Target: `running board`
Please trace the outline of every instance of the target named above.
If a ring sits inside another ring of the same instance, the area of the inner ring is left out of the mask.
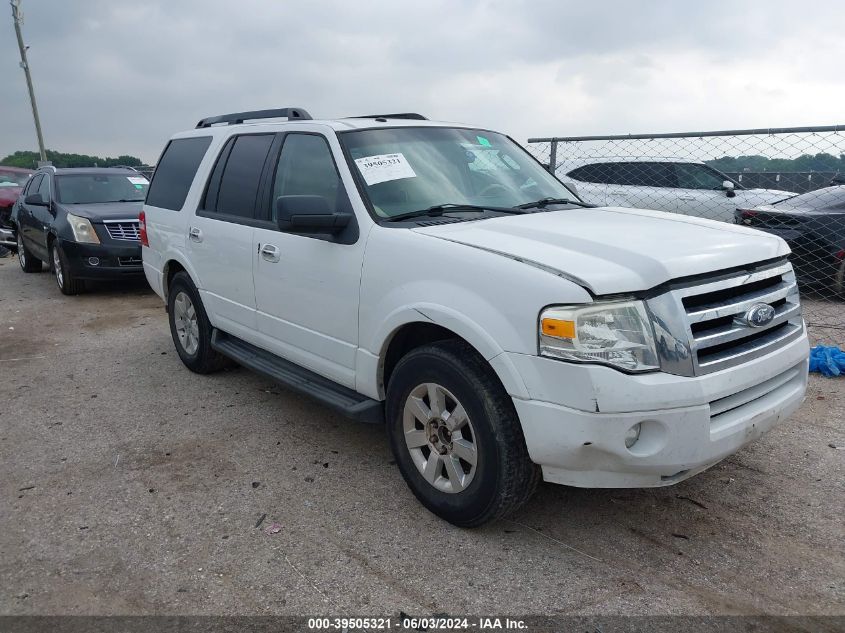
[[[214,328],[211,340],[212,348],[243,366],[299,393],[309,396],[330,408],[352,419],[363,422],[376,424],[384,422],[384,410],[383,403],[369,398],[335,382],[240,339]]]

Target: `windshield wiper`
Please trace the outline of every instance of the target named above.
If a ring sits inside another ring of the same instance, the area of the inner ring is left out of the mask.
[[[573,200],[565,198],[559,198],[547,197],[539,200],[518,205],[514,208],[523,209],[532,209],[534,208],[543,209],[549,205],[558,204],[566,204],[589,208],[593,208],[597,205],[587,203],[577,200]]]
[[[412,211],[385,218],[385,221],[391,222],[395,222],[418,217],[435,217],[442,216],[445,211],[473,211],[484,212],[491,211],[512,214],[524,213],[521,209],[513,207],[501,207],[477,205],[457,203],[445,203],[436,205],[420,210]]]
[[[142,199],[120,199],[113,202],[116,202],[122,203],[129,202],[142,202],[146,199],[140,198]]]

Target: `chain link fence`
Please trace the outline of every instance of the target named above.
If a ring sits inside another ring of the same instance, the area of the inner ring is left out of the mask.
[[[743,225],[780,236],[790,245],[812,342],[845,346],[845,126],[806,127],[655,134],[530,138],[528,148],[562,180],[575,188],[584,201],[597,205],[653,209]]]

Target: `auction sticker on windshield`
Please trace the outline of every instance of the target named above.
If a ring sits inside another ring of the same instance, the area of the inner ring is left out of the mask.
[[[415,172],[402,153],[394,153],[390,154],[378,155],[355,159],[355,162],[365,181],[370,186],[388,181],[416,177]]]
[[[147,185],[150,183],[146,178],[129,176],[127,178],[129,182],[135,185]]]

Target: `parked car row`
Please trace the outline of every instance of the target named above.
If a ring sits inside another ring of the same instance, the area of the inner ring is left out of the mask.
[[[11,221],[11,215],[12,209],[19,197],[23,188],[32,174],[32,170],[5,166],[0,166],[0,254],[6,249],[16,249],[16,244],[14,227]]]

